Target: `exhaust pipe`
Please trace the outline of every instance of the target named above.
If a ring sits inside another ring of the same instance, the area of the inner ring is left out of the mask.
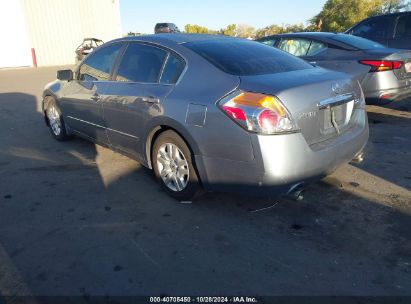
[[[300,201],[304,199],[303,193],[304,189],[304,183],[302,182],[295,184],[291,187],[287,193],[287,196],[293,200],[298,201]]]
[[[364,159],[364,154],[365,153],[361,152],[359,153],[353,158],[351,162],[356,163],[362,163]]]

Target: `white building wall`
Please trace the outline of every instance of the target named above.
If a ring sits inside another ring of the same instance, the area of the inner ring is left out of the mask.
[[[82,42],[83,38],[92,37],[99,38],[106,42],[113,39],[121,37],[122,33],[119,5],[119,0],[20,0],[22,14],[25,22],[20,23],[25,24],[29,47],[29,53],[31,48],[35,49],[38,66],[45,66],[71,64],[75,64],[75,49]],[[8,5],[12,2],[18,2],[18,0],[7,0]],[[9,38],[13,44],[18,38]],[[7,15],[9,12],[9,8],[7,8]]]
[[[28,39],[25,22],[20,3],[19,1],[0,0],[0,56],[0,68],[22,66],[31,66],[32,62],[30,45]]]

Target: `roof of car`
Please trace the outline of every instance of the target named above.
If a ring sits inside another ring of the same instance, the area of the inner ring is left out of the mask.
[[[137,36],[133,36],[121,38],[116,40],[129,41],[136,41],[159,42],[157,43],[166,42],[175,42],[176,44],[180,44],[189,42],[202,41],[214,40],[229,39],[240,39],[238,38],[225,36],[223,35],[196,34],[177,33],[161,33],[157,34],[145,35]]]
[[[348,43],[339,40],[334,38],[334,36],[340,35],[349,36],[351,36],[343,33],[321,32],[296,32],[298,33],[279,34],[265,37],[258,39],[256,39],[256,41],[262,42],[271,38],[279,38],[283,37],[286,38],[303,38],[317,40],[325,43],[332,44],[335,46],[340,47],[346,49],[357,49]]]
[[[295,32],[297,33],[293,33],[277,34],[268,36],[257,39],[255,40],[262,40],[275,37],[299,37],[301,36],[315,38],[328,38],[338,34],[337,33],[329,32]]]

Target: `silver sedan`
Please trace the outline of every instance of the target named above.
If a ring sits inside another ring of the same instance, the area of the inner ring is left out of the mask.
[[[411,96],[411,51],[388,48],[376,42],[359,37],[343,34],[320,32],[314,33],[296,33],[270,36],[259,39],[258,41],[278,48],[306,60],[311,63],[329,69],[349,73],[355,77],[360,83],[363,89],[367,103],[372,104],[385,104],[393,101],[397,101]]]
[[[279,50],[253,41],[218,36],[175,34],[160,34],[149,36],[123,38],[106,43],[85,58],[74,70],[58,71],[58,80],[47,85],[44,91],[43,110],[46,124],[50,127],[51,135],[58,140],[65,140],[77,135],[120,152],[138,160],[143,165],[153,170],[164,190],[179,200],[191,199],[202,191],[230,191],[264,195],[283,194],[295,192],[305,183],[322,178],[343,164],[360,155],[368,139],[368,127],[363,93],[357,81],[352,77],[342,73],[327,71]]]

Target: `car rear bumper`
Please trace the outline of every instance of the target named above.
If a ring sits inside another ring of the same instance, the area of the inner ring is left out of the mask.
[[[385,104],[394,101],[396,101],[411,97],[411,79],[398,79],[396,75],[391,71],[385,71],[387,72],[368,73],[361,83],[363,89],[367,104]]]
[[[212,158],[196,155],[196,161],[201,179],[206,190],[221,191],[229,191],[259,195],[274,195],[285,194],[301,183],[319,179],[331,173],[339,166],[352,160],[364,147],[368,139],[368,126],[365,111],[361,110],[357,113],[356,124],[337,137],[309,146],[301,133],[267,136],[251,134],[255,157],[252,162],[244,162],[226,159]]]
[[[366,100],[367,104],[377,104],[381,105],[396,101],[398,101],[411,97],[411,86],[407,86],[409,87],[404,87],[391,89],[381,90],[375,91],[366,95]]]

